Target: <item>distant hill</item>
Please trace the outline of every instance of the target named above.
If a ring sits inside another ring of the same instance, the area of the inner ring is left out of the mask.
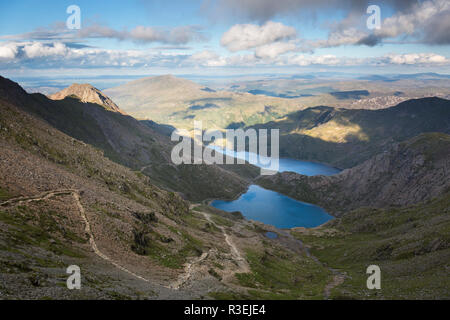
[[[241,93],[226,91],[216,91],[191,81],[170,75],[163,75],[135,80],[120,86],[104,90],[106,94],[116,101],[121,108],[138,119],[151,119],[157,122],[171,125],[180,128],[192,128],[194,119],[203,121],[205,127],[216,128],[225,128],[232,123],[243,122],[249,125],[266,122],[275,119],[284,114],[301,109],[301,104],[295,99],[287,99],[262,95],[253,95],[249,93]],[[267,106],[272,106],[272,112],[267,112]],[[216,108],[209,108],[212,104]]]

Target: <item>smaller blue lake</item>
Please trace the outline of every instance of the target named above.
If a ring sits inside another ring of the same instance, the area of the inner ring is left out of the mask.
[[[278,234],[274,232],[267,232],[266,231],[265,236],[270,239],[274,239],[278,238]]]
[[[219,209],[230,212],[239,211],[248,219],[259,221],[280,228],[305,227],[309,228],[318,226],[333,218],[320,207],[310,204],[295,200],[279,193],[265,189],[256,185],[251,185],[246,193],[242,195],[237,200],[231,201],[215,200],[210,204]]]

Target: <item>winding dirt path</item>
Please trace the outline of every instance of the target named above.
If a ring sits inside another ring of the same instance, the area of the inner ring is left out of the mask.
[[[143,277],[136,274],[122,266],[112,260],[107,256],[98,250],[98,248],[95,242],[94,236],[91,230],[89,222],[85,213],[84,207],[82,205],[80,200],[80,196],[78,192],[73,192],[72,194],[78,206],[81,217],[85,223],[85,231],[89,236],[89,240],[91,247],[95,254],[96,254],[101,258],[109,262],[119,269],[137,278],[146,282],[149,282],[149,280]]]
[[[230,248],[231,254],[233,258],[234,261],[236,261],[238,266],[240,270],[239,271],[235,271],[234,273],[239,272],[245,273],[250,272],[250,269],[246,261],[242,256],[239,250],[233,241],[231,237],[226,231],[224,227],[222,226],[217,225],[211,218],[210,214],[209,214],[205,212],[201,212],[199,211],[206,219],[207,221],[222,231],[223,235],[224,235],[225,241]]]
[[[176,290],[178,290],[191,278],[193,274],[197,272],[196,267],[199,263],[207,258],[209,254],[209,252],[205,252],[199,257],[193,260],[192,262],[186,263],[184,270],[184,273],[180,274],[180,275],[177,280],[169,285],[168,288]]]
[[[45,192],[35,196],[25,197],[19,197],[10,199],[0,204],[0,206],[7,206],[17,204],[28,203],[34,201],[40,201],[48,199],[55,196],[72,195],[75,201],[82,220],[85,224],[85,231],[88,235],[91,248],[95,254],[120,270],[129,274],[136,278],[146,282],[150,282],[149,280],[131,271],[114,261],[98,249],[91,227],[84,208],[81,202],[79,191],[74,189],[64,189],[60,190],[54,190]],[[205,252],[199,257],[190,262],[186,263],[183,273],[179,275],[178,279],[168,285],[162,287],[175,290],[179,290],[198,270],[197,266],[209,256],[209,252]],[[208,221],[220,228],[224,234],[226,242],[231,248],[233,256],[235,256],[236,261],[245,262],[230,237],[221,226],[217,226],[210,218],[208,214],[203,213]],[[244,267],[243,270],[247,270]]]
[[[0,204],[0,206],[6,206],[15,204],[28,203],[34,201],[39,201],[48,199],[55,196],[68,195],[72,195],[76,203],[79,210],[80,215],[82,219],[85,224],[85,232],[88,233],[90,246],[94,253],[102,259],[110,263],[119,269],[137,278],[146,282],[150,282],[143,277],[136,274],[115,262],[106,255],[101,252],[98,248],[96,244],[94,236],[91,230],[90,224],[85,213],[84,207],[82,205],[80,199],[80,195],[78,190],[70,189],[65,189],[63,190],[54,190],[43,193],[37,196],[27,197],[20,197],[11,199],[4,202]]]
[[[331,294],[331,290],[344,282],[346,277],[344,274],[340,273],[333,269],[329,268],[334,274],[333,278],[326,286],[324,290],[324,298],[328,300]]]
[[[230,274],[230,276],[237,272],[249,272],[249,268],[245,260],[242,256],[237,247],[232,240],[231,236],[226,232],[224,227],[218,225],[213,221],[208,213],[197,211],[204,216],[207,221],[222,231],[225,241],[230,248],[231,254],[239,269]],[[201,262],[205,260],[213,249],[208,250],[210,251],[204,253],[199,257],[190,262],[185,264],[184,273],[181,274],[175,282],[169,285],[169,288],[177,290],[187,283],[189,280],[195,273],[200,272]],[[191,205],[190,209],[194,208],[197,205]]]

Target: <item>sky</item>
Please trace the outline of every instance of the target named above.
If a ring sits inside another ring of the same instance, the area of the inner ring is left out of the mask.
[[[371,74],[431,72],[450,73],[450,0],[394,0],[380,1],[346,0],[155,0],[108,1],[62,0],[19,0],[15,1],[0,1],[0,74],[6,76],[135,75],[166,74],[184,74],[217,75],[279,73],[284,74],[334,71]],[[68,12],[68,8],[76,6],[77,10]]]

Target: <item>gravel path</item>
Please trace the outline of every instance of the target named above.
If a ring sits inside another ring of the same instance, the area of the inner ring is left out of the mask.
[[[82,219],[85,224],[85,231],[89,237],[89,241],[91,248],[97,256],[106,261],[112,264],[117,268],[139,279],[148,282],[150,281],[136,274],[122,266],[117,263],[101,252],[98,248],[96,244],[94,236],[91,230],[90,224],[85,213],[84,207],[82,205],[80,199],[80,195],[78,190],[70,189],[64,189],[62,190],[54,190],[46,192],[36,196],[28,197],[20,197],[11,199],[4,202],[0,204],[0,206],[6,206],[16,204],[28,203],[34,201],[40,201],[48,199],[55,196],[68,195],[72,195],[76,203],[79,210],[80,215]]]

